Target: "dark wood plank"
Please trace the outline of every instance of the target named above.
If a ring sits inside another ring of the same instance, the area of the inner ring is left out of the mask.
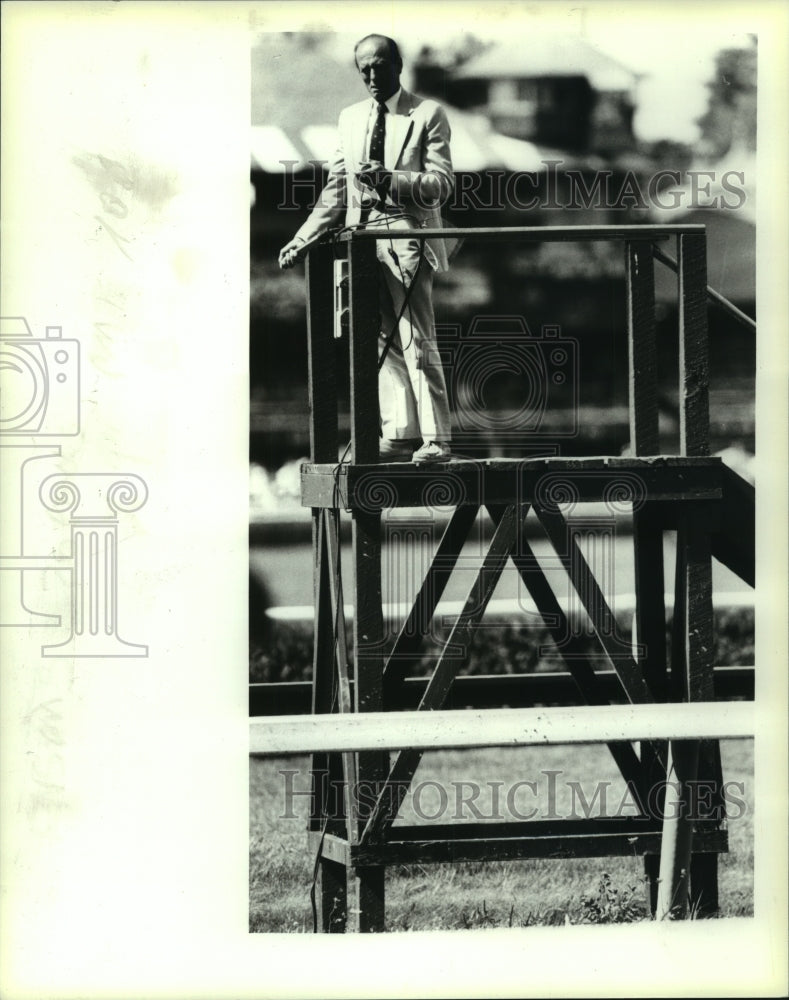
[[[690,897],[690,875],[692,851],[694,844],[693,825],[689,818],[692,805],[692,789],[698,773],[698,759],[699,741],[669,741],[668,778],[665,788],[665,814],[660,846],[659,884],[656,912],[657,920],[684,918],[688,912]]]
[[[573,635],[569,622],[526,539],[521,534],[520,543],[512,554],[513,562],[528,592],[534,601],[546,627],[549,631],[585,704],[601,705],[610,703],[610,695],[605,692],[580,640]],[[641,762],[630,744],[616,742],[607,745],[625,780],[631,788],[641,811],[645,811],[645,797],[646,790]],[[498,523],[502,513],[501,508],[490,505],[488,509],[494,523]]]
[[[718,458],[656,458],[624,459],[599,457],[580,459],[523,459],[454,460],[438,469],[434,466],[421,467],[383,463],[379,465],[347,466],[305,464],[302,468],[302,505],[371,509],[384,507],[423,506],[426,483],[462,493],[462,504],[508,503],[515,495],[528,502],[545,476],[556,474],[572,483],[580,502],[602,500],[625,476],[636,475],[647,499],[682,503],[722,498],[722,461]],[[375,482],[392,488],[374,490]]]
[[[682,604],[685,608],[686,624],[684,637],[687,697],[689,701],[708,701],[714,698],[713,665],[712,659],[714,637],[713,628],[711,558],[709,529],[710,519],[701,508],[686,512],[683,526],[678,535],[678,544],[684,551],[682,590]]]
[[[568,530],[567,522],[557,507],[535,504],[535,510],[589,617],[593,628],[612,666],[619,676],[628,699],[634,704],[647,703],[653,700],[636,662],[629,656],[623,654],[615,637],[615,618],[575,539]]]
[[[352,694],[348,669],[348,654],[346,640],[344,605],[339,548],[339,510],[325,510],[325,529],[331,596],[333,611],[334,653],[336,669],[337,705],[339,713],[346,714],[353,710]],[[353,790],[357,787],[356,754],[350,752],[342,754],[343,796],[348,840],[355,840],[359,822]]]
[[[316,886],[316,907],[318,914],[318,930],[323,933],[345,933],[348,921],[347,868],[343,865],[322,856],[319,862]]]
[[[354,876],[352,880],[353,894],[353,903],[349,913],[349,930],[364,933],[382,933],[385,929],[384,899],[385,895],[385,865],[390,863],[388,857],[385,855],[367,864],[360,860],[355,860]]]
[[[634,512],[633,519],[636,606],[634,620],[637,663],[655,701],[666,701],[668,697],[666,627],[665,584],[662,525],[660,516],[653,505],[646,504],[643,508]]]
[[[725,465],[722,470],[723,482],[723,499],[720,531],[714,532],[711,539],[713,556],[724,564],[753,588],[755,584],[755,490],[753,485]]]
[[[334,680],[334,648],[333,625],[328,559],[326,549],[324,511],[317,509],[313,511],[313,580],[314,602],[314,637],[311,710],[313,714],[326,714],[336,710],[336,694]],[[314,792],[309,826],[311,830],[322,830],[325,816],[329,810],[323,794],[324,784],[315,777],[330,770],[336,771],[336,765],[332,763],[333,755],[315,754],[312,758],[312,771]]]
[[[676,700],[691,701],[712,701],[714,690],[712,657],[713,635],[710,531],[711,520],[702,507],[685,510],[677,535],[677,551],[674,618],[672,629],[672,693]],[[669,748],[669,777],[665,797],[666,817],[661,848],[660,884],[656,916],[660,919],[677,919],[687,915],[691,897],[691,858],[696,849],[692,826],[688,818],[688,807],[692,794],[692,786],[698,780],[700,741],[671,741]],[[698,866],[694,894],[705,899],[705,905],[710,905],[717,897],[717,869],[710,865]]]
[[[588,226],[474,227],[443,229],[429,228],[398,231],[398,238],[429,239],[478,239],[488,241],[536,242],[540,243],[562,241],[581,242],[626,239],[651,241],[665,239],[683,233],[704,233],[703,225],[666,225],[648,224],[644,225],[606,226]],[[379,229],[368,229],[341,236],[341,240],[365,241],[374,242],[379,239],[387,238],[387,232]]]
[[[338,445],[336,349],[333,333],[334,295],[333,286],[332,249],[330,245],[316,245],[307,257],[306,264],[307,315],[308,333],[308,395],[310,411],[310,454],[313,462],[336,462]]]
[[[441,598],[477,515],[478,507],[472,506],[457,506],[444,531],[425,578],[384,666],[385,708],[390,707],[429,630],[436,607]]]
[[[431,837],[427,827],[421,840],[404,840],[394,839],[397,828],[392,831],[393,837],[382,842],[365,841],[349,849],[354,863],[371,863],[384,858],[388,864],[418,864],[530,859],[550,859],[604,857],[638,857],[647,854],[656,854],[660,849],[661,834],[657,831],[651,832],[632,830],[627,834],[611,834],[607,833],[574,835],[530,836],[525,832],[519,837],[497,838],[493,829],[487,837],[476,839],[465,839],[458,835],[446,840]],[[727,838],[724,830],[696,834],[696,845],[700,851],[724,853],[727,849]],[[520,824],[526,829],[537,822]]]
[[[680,409],[680,455],[703,456],[709,454],[709,360],[706,289],[706,236],[702,234],[680,234],[678,238],[679,252],[679,323]]]
[[[657,352],[655,321],[654,261],[651,244],[628,242],[625,246],[629,376],[629,411],[631,446],[634,455],[654,455],[659,454]]]
[[[377,367],[380,320],[378,274],[375,244],[354,239],[351,243],[349,254],[350,359],[350,418],[353,464],[377,462],[380,424]]]
[[[690,900],[691,913],[700,918],[711,917],[719,911],[718,872],[718,855],[701,853],[694,842],[694,852],[691,859],[690,884],[691,893]]]
[[[689,700],[705,701],[714,698],[713,653],[714,637],[712,597],[711,536],[712,521],[700,510],[686,513],[684,528],[679,533],[679,542],[684,550],[683,602],[686,608],[685,651],[686,685]],[[718,881],[717,862],[697,862],[693,856],[690,860],[689,905],[695,905],[701,915],[709,915],[718,909]],[[710,808],[713,813],[723,807],[722,790],[723,781],[719,741],[701,741],[696,746],[696,773],[691,776],[712,786]],[[691,846],[695,855],[695,846],[691,835]]]
[[[665,702],[669,696],[666,632],[665,586],[662,524],[653,504],[647,503],[633,514],[636,606],[634,624],[637,663],[655,701]],[[666,776],[665,768],[668,755],[668,741],[655,741],[641,748],[647,787],[662,789]],[[651,916],[657,912],[660,860],[659,856],[645,856],[644,867],[648,900]],[[661,790],[657,806],[662,809],[664,796]]]
[[[357,712],[383,711],[383,622],[381,592],[381,513],[355,511],[352,522],[352,541],[354,568],[354,590],[355,616],[353,626],[355,657],[355,683],[354,688],[355,708]],[[359,930],[383,930],[385,917],[384,868],[362,867],[352,874],[349,887],[352,903],[350,916]],[[357,774],[360,788],[376,791],[386,778],[389,766],[389,753],[376,751],[357,753]],[[360,833],[370,814],[369,799],[359,796],[356,806]]]
[[[510,504],[500,519],[478,574],[468,594],[463,610],[451,630],[417,710],[432,711],[442,707],[454,679],[465,661],[475,628],[483,615],[514,545],[519,523],[526,515],[527,506]],[[362,839],[380,837],[394,820],[423,754],[416,750],[402,750],[397,755],[362,835]]]

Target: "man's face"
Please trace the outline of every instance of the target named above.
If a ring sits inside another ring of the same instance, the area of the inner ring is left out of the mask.
[[[398,89],[400,85],[399,81],[402,67],[399,63],[393,62],[389,52],[389,47],[385,42],[372,39],[362,44],[357,51],[356,55],[357,65],[366,87],[371,96],[377,101],[382,103],[389,99]]]

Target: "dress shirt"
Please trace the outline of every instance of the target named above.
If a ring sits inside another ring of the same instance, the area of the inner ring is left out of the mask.
[[[389,161],[393,151],[394,131],[390,126],[389,119],[391,115],[395,114],[400,97],[402,88],[399,88],[385,103],[388,112],[385,118],[386,123],[385,142],[384,146],[385,150],[385,162]],[[369,153],[370,143],[378,112],[378,102],[372,99],[364,149],[369,160]]]

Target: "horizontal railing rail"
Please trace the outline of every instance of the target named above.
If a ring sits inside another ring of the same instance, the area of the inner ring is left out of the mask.
[[[435,750],[563,744],[571,745],[644,740],[691,740],[753,737],[755,729],[755,708],[752,702],[698,702],[678,704],[650,704],[486,710],[417,711],[400,713],[364,712],[333,715],[330,726],[318,715],[299,718],[268,717],[250,720],[250,753],[263,755],[408,750],[431,751]]]
[[[707,284],[706,289],[708,299],[722,308],[730,315],[743,325],[756,332],[756,322],[749,316],[734,305],[731,301]],[[653,247],[654,258],[670,268],[675,274],[679,273],[677,261],[658,247]]]
[[[680,235],[703,235],[706,229],[703,224],[686,225],[660,225],[546,226],[413,228],[380,228],[360,229],[339,233],[339,242],[388,239],[392,237],[422,239],[475,239],[509,241],[544,242],[562,241],[585,242],[612,240],[661,240]]]

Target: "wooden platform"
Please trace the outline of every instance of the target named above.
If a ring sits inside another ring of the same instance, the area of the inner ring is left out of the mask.
[[[456,460],[441,464],[387,463],[374,464],[306,463],[302,466],[302,506],[353,509],[372,511],[398,507],[431,507],[526,502],[608,502],[615,506],[633,502],[637,508],[646,501],[720,500],[723,494],[723,465],[720,458],[667,456],[624,458],[607,457]]]
[[[320,834],[311,834],[311,847],[322,857],[347,866],[442,863],[470,861],[656,856],[660,853],[662,824],[659,818],[626,817],[505,822],[401,825],[392,827],[385,839],[378,842],[351,843],[337,835],[327,834],[321,843]],[[728,848],[727,831],[714,824],[700,822],[694,829],[694,852],[698,854],[724,854]]]

